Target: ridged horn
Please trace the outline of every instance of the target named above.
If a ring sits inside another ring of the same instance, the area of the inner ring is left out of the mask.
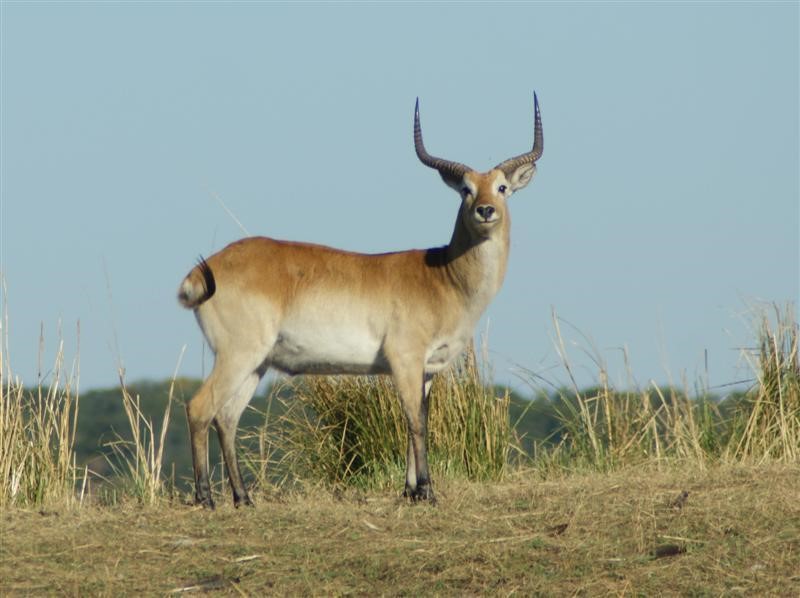
[[[437,170],[445,181],[449,183],[460,184],[464,174],[472,169],[463,164],[431,156],[425,149],[422,136],[419,113],[419,99],[417,98],[416,102],[414,120],[414,138],[415,150],[418,157],[423,164]]]
[[[535,162],[540,158],[543,152],[543,137],[541,117],[537,96],[534,91],[535,125],[533,146],[531,151],[509,159],[497,165],[495,168],[501,170],[508,177],[520,166],[524,164]]]

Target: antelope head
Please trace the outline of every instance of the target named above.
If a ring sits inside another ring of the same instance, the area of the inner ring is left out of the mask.
[[[423,142],[419,114],[419,99],[416,103],[414,125],[414,140],[416,153],[422,163],[438,171],[445,183],[460,194],[462,201],[460,216],[461,223],[473,241],[477,242],[491,237],[497,228],[508,232],[509,220],[506,208],[506,200],[516,191],[526,186],[532,179],[536,171],[536,161],[541,157],[543,150],[543,138],[541,118],[537,97],[534,92],[535,125],[533,146],[530,151],[504,161],[485,173],[480,173],[463,164],[435,157],[426,152]]]

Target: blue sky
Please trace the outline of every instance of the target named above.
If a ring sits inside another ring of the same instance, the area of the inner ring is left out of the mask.
[[[36,381],[43,328],[42,369],[48,370],[61,338],[68,363],[79,356],[80,388],[114,385],[119,358],[130,380],[171,376],[183,345],[188,345],[179,373],[197,377],[211,368],[194,317],[175,302],[176,286],[199,254],[209,254],[245,234],[223,203],[250,234],[317,242],[357,251],[377,252],[445,244],[449,239],[459,198],[414,157],[411,127],[415,97],[420,97],[426,144],[430,152],[484,170],[531,147],[533,89],[540,95],[546,147],[534,182],[512,198],[512,250],[506,282],[481,323],[497,380],[525,389],[516,372],[527,369],[541,385],[566,382],[554,341],[553,310],[563,319],[562,330],[580,384],[597,380],[592,350],[605,359],[612,382],[627,385],[626,351],[636,384],[704,379],[713,387],[752,376],[738,349],[753,344],[752,319],[763,303],[797,301],[800,274],[798,196],[798,6],[797,2],[284,4],[262,3],[2,3],[0,239],[8,365],[27,383]]]

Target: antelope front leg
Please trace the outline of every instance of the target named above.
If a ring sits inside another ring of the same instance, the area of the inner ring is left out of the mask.
[[[414,452],[414,446],[410,428],[407,424],[407,462],[405,487],[403,493],[403,498],[412,498],[413,493],[417,485],[416,464],[416,460]]]
[[[399,383],[397,383],[401,401],[406,415],[408,431],[407,465],[406,480],[403,496],[414,501],[427,500],[434,504],[436,500],[432,489],[427,462],[427,426],[429,395],[432,377],[426,374],[423,379],[423,385],[409,383],[402,391]]]

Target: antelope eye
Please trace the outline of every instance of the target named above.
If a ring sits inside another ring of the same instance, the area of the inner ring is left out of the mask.
[[[461,192],[463,196],[466,196],[470,194],[470,190],[467,186],[463,186],[465,187],[462,187]]]
[[[506,185],[501,185],[498,187],[498,191],[501,193],[505,193],[507,189]]]

